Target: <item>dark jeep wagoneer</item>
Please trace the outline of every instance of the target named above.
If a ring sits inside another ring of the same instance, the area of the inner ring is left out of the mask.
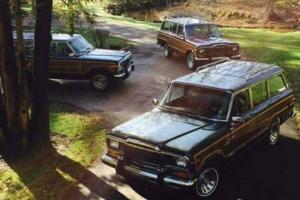
[[[249,144],[260,139],[265,139],[267,144],[271,146],[275,145],[279,137],[280,127],[289,117],[294,116],[295,97],[285,78],[282,68],[275,65],[264,64],[253,62],[231,60],[227,59],[207,65],[205,69],[199,70],[191,74],[172,81],[160,101],[154,100],[157,107],[153,110],[114,128],[107,136],[108,151],[102,158],[103,162],[116,168],[117,173],[126,176],[131,176],[159,184],[177,188],[194,188],[195,193],[200,199],[211,198],[215,193],[220,181],[220,167],[232,156]]]
[[[164,55],[167,57],[171,57],[174,51],[175,52],[185,55],[186,59],[186,64],[189,69],[193,69],[197,66],[197,62],[203,61],[218,60],[226,57],[234,59],[237,59],[241,57],[239,51],[239,44],[235,42],[230,41],[221,37],[222,34],[220,32],[217,25],[203,20],[198,18],[190,17],[174,17],[165,20],[162,24],[160,32],[158,30],[157,43],[164,48]]]
[[[121,51],[101,49],[96,49],[84,39],[81,35],[77,34],[71,36],[67,34],[52,34],[52,39],[50,47],[50,57],[49,76],[50,78],[71,79],[86,79],[90,80],[92,86],[97,90],[105,90],[113,80],[120,79],[125,79],[129,77],[132,70],[134,70],[134,65],[132,59],[132,53],[129,51]],[[31,70],[34,50],[34,33],[24,33],[24,41],[28,66]],[[16,40],[16,35],[13,36]]]

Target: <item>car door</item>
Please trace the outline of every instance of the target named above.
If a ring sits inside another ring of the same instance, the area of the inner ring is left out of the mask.
[[[235,95],[233,104],[232,109],[232,115],[231,113],[232,118],[236,118],[240,119],[238,123],[236,119],[236,121],[232,121],[231,128],[231,130],[225,138],[225,147],[227,155],[230,156],[234,155],[236,152],[246,145],[250,133],[251,134],[254,130],[254,126],[255,122],[253,121],[252,112],[252,107],[250,93],[249,89],[248,89],[241,91]]]
[[[79,73],[80,62],[79,58],[76,57],[74,53],[65,41],[52,41],[50,47],[50,65],[49,69],[50,77],[64,77],[68,78],[68,75],[75,75]]]
[[[177,32],[175,37],[174,35],[174,48],[179,52],[184,54],[185,53],[187,48],[188,48],[187,43],[185,40],[185,33],[184,26],[182,24],[178,24],[177,28]]]

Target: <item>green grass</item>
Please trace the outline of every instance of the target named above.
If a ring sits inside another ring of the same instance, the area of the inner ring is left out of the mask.
[[[27,158],[17,162],[9,163],[9,169],[0,169],[0,199],[6,200],[23,199],[47,199],[54,200],[61,199],[61,195],[79,182],[84,175],[90,173],[85,169],[101,156],[105,145],[105,131],[102,127],[102,121],[97,117],[81,111],[69,106],[61,105],[52,105],[50,116],[50,128],[53,140],[53,144],[57,149],[48,149],[37,155],[32,155]]]

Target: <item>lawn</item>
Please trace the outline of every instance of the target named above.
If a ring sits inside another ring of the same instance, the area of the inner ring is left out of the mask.
[[[7,168],[0,165],[0,199],[6,200],[25,199],[54,200],[61,199],[61,195],[67,191],[79,181],[84,175],[89,174],[86,168],[90,166],[95,160],[99,160],[105,146],[105,131],[102,127],[102,120],[98,117],[94,116],[70,106],[56,104],[51,106],[50,123],[51,136],[55,149],[48,149],[38,155],[33,155],[26,159],[17,162],[9,163]]]

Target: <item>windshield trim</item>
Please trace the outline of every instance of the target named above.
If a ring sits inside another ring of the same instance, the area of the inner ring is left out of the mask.
[[[173,112],[178,114],[187,116],[191,117],[194,116],[194,118],[200,119],[209,120],[217,122],[229,122],[232,108],[233,104],[234,97],[234,93],[230,91],[226,90],[223,90],[218,88],[195,84],[183,82],[172,81],[164,92],[160,99],[160,101],[161,103],[162,97],[164,97],[167,92],[172,85],[173,84],[177,84],[186,85],[210,89],[221,91],[225,93],[230,94],[230,97],[228,109],[226,117],[226,119],[217,119],[209,118],[201,116],[194,115],[189,113],[182,112],[175,109],[171,109],[161,105],[160,103],[158,104],[157,107],[159,110],[167,112]]]

